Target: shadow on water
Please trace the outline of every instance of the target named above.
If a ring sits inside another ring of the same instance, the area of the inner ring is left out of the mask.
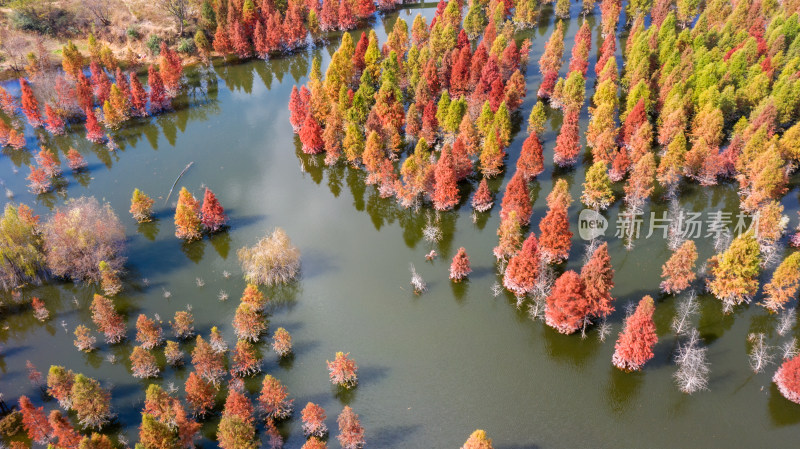
[[[634,404],[639,398],[639,391],[644,380],[644,373],[640,372],[636,372],[626,373],[611,365],[610,370],[610,378],[607,387],[607,403],[612,413],[619,417],[631,409]]]

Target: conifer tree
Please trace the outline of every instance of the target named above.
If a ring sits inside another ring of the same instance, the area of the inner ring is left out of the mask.
[[[162,78],[160,74],[152,64],[148,68],[148,85],[150,90],[149,94],[150,108],[150,114],[156,114],[165,111],[170,107],[170,99],[167,95]]]
[[[574,271],[570,270],[563,273],[556,281],[550,294],[547,298],[547,306],[545,315],[546,323],[561,333],[570,334],[580,329],[586,319],[588,312],[588,303],[585,297],[583,285],[579,275]]]
[[[322,128],[314,117],[309,112],[306,116],[299,133],[300,138],[302,145],[302,151],[307,154],[317,154],[323,151],[324,147],[324,143],[322,139]]]
[[[493,200],[492,195],[485,177],[483,178],[479,184],[478,188],[472,198],[472,205],[473,209],[479,212],[484,212],[490,210],[493,205]]]
[[[288,392],[285,386],[279,380],[268,374],[264,378],[262,382],[262,386],[258,400],[260,406],[268,419],[280,420],[288,418],[291,414],[293,409],[293,400],[288,399]]]
[[[214,194],[210,189],[206,188],[205,190],[203,204],[201,209],[202,223],[204,227],[208,232],[213,233],[219,231],[227,224],[228,218],[219,202]]]
[[[579,134],[579,111],[574,108],[570,108],[565,112],[564,119],[560,132],[556,140],[556,146],[554,150],[554,163],[561,167],[572,167],[577,161],[580,149]]]
[[[195,372],[191,372],[188,377],[185,384],[186,400],[190,410],[195,416],[203,417],[214,408],[215,403],[216,389],[212,383],[203,379]]]
[[[640,370],[645,363],[654,357],[652,349],[658,340],[655,325],[653,321],[654,305],[653,299],[649,296],[644,296],[640,301],[634,313],[627,318],[623,329],[615,345],[615,351],[611,361],[618,368],[627,372]]]
[[[48,102],[45,106],[45,126],[47,131],[55,135],[63,135],[65,131],[65,125],[64,121],[56,111],[55,111]]]
[[[231,357],[231,375],[241,377],[252,376],[258,373],[262,370],[262,358],[260,352],[253,344],[246,340],[238,340]]]
[[[461,448],[462,449],[493,449],[492,440],[488,438],[486,432],[483,430],[478,429],[473,432]]]
[[[334,361],[326,361],[328,367],[329,375],[332,384],[348,389],[354,388],[358,382],[357,374],[358,368],[354,360],[349,357],[349,353],[337,352]]]
[[[84,110],[86,117],[85,127],[86,129],[86,138],[90,141],[96,143],[100,143],[104,140],[104,135],[103,131],[98,122],[95,112],[90,107]]]
[[[614,311],[613,300],[609,291],[614,287],[613,279],[614,271],[610,263],[610,258],[608,254],[608,244],[605,242],[595,249],[587,263],[583,267],[581,271],[581,279],[583,283],[585,292],[585,296],[589,304],[588,314],[601,319],[605,318]]]
[[[43,407],[36,408],[27,396],[23,395],[19,399],[20,412],[22,413],[22,424],[29,438],[35,442],[41,444],[47,444],[51,437],[53,430],[43,410]]]
[[[343,449],[361,449],[366,443],[364,436],[364,431],[357,414],[355,414],[349,406],[345,406],[337,419],[339,428],[338,440]]]
[[[771,312],[776,312],[784,308],[785,304],[795,298],[800,288],[800,252],[794,252],[783,260],[780,265],[776,269],[770,282],[764,286],[764,295],[765,297],[763,305]]]
[[[606,163],[602,161],[597,161],[587,170],[585,183],[583,185],[583,193],[581,197],[582,203],[591,208],[597,210],[604,210],[609,207],[614,200],[614,195],[611,186],[611,182],[608,176]]]
[[[516,172],[508,184],[502,202],[500,215],[502,220],[508,217],[510,212],[514,211],[521,225],[525,226],[529,223],[532,210],[529,194],[528,186],[523,176],[520,172]]]
[[[151,352],[139,346],[135,346],[132,351],[130,357],[132,373],[133,377],[138,378],[148,378],[157,377],[160,372],[155,358]]]
[[[107,342],[113,344],[118,343],[125,339],[126,330],[125,324],[121,315],[115,311],[114,306],[112,301],[100,295],[95,294],[91,305],[92,319],[97,326],[99,331],[103,333]]]
[[[459,195],[456,176],[453,163],[453,157],[449,148],[447,146],[442,150],[442,154],[436,165],[434,173],[435,181],[434,191],[432,197],[434,208],[441,211],[452,209],[459,203]]]
[[[109,422],[112,417],[111,408],[110,394],[102,388],[97,380],[87,377],[82,374],[77,374],[74,379],[70,394],[72,402],[72,408],[75,412],[79,422],[83,427],[96,428],[100,428]]]
[[[196,337],[196,344],[192,354],[192,363],[197,373],[197,375],[216,386],[225,374],[224,365],[222,355],[215,352],[209,344],[199,335]]]
[[[78,449],[82,436],[77,432],[69,421],[67,417],[63,416],[61,412],[57,410],[51,410],[51,411],[47,419],[53,430],[53,437],[58,440],[57,446],[61,448],[70,449]]]
[[[548,98],[552,95],[556,80],[558,77],[558,71],[561,66],[561,61],[564,49],[564,39],[563,22],[559,21],[545,46],[544,51],[539,61],[540,69],[543,81],[537,94],[541,98]]]
[[[130,95],[130,105],[133,115],[141,117],[147,115],[147,111],[146,107],[147,103],[147,94],[135,73],[131,72],[129,73]]]
[[[35,128],[42,126],[43,122],[39,108],[39,104],[27,80],[20,78],[19,82],[21,90],[21,109],[31,126]]]
[[[449,277],[452,281],[457,282],[467,278],[471,271],[469,258],[464,247],[461,247],[453,258],[450,268]]]
[[[280,357],[288,357],[292,352],[292,340],[291,336],[287,330],[280,326],[273,334],[272,348],[276,353]]]
[[[520,155],[516,167],[527,182],[540,174],[544,171],[543,150],[538,134],[532,132],[523,143]]]
[[[773,377],[773,381],[777,386],[782,395],[787,399],[793,402],[800,404],[800,355],[795,355],[794,357],[783,362]]]
[[[531,232],[524,242],[520,251],[510,259],[503,278],[503,285],[510,291],[518,296],[523,296],[530,292],[534,289],[536,281],[538,277],[540,268],[540,255],[536,236]]]
[[[155,201],[140,190],[136,188],[133,193],[131,203],[130,212],[135,220],[140,223],[148,222],[152,220],[152,207]]]
[[[306,437],[314,436],[312,437],[324,438],[328,431],[327,427],[325,423],[326,415],[324,409],[320,406],[312,402],[308,402],[301,412],[302,423],[303,430]]]
[[[696,277],[694,272],[697,256],[696,244],[691,240],[687,240],[671,255],[669,259],[662,268],[662,276],[663,280],[660,285],[661,290],[666,293],[671,294],[679,293],[689,287]]]
[[[709,261],[710,275],[706,280],[707,286],[711,293],[723,302],[723,310],[729,313],[733,306],[748,302],[756,292],[759,284],[757,279],[760,269],[760,264],[759,260],[760,252],[759,246],[752,232],[748,232],[735,238],[728,248],[723,253],[713,256]]]
[[[184,187],[181,188],[174,218],[176,229],[175,236],[189,241],[201,238],[201,227],[202,223],[201,218],[201,212],[199,203],[189,191]]]
[[[564,261],[568,258],[571,245],[572,232],[569,229],[569,223],[567,213],[567,209],[560,203],[549,209],[546,215],[539,223],[540,233],[539,244],[539,248],[542,260],[547,263],[560,263]]]
[[[140,314],[137,319],[136,326],[137,331],[136,340],[143,348],[149,350],[161,345],[164,342],[163,331],[159,323],[143,314]]]

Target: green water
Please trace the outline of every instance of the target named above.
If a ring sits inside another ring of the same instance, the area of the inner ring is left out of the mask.
[[[9,402],[26,393],[39,405],[43,400],[26,378],[25,361],[30,360],[43,371],[55,363],[96,378],[110,388],[120,424],[114,430],[135,442],[146,385],[151,382],[182,387],[189,369],[166,369],[158,380],[139,381],[131,377],[128,362],[137,314],[159,314],[164,323],[190,303],[198,332],[205,336],[217,324],[231,346],[235,341],[231,321],[244,285],[235,252],[279,225],[302,251],[302,276],[294,285],[267,292],[275,305],[269,328],[285,327],[293,336],[296,357],[281,364],[264,343],[265,370],[283,381],[295,401],[296,417],[280,426],[288,448],[298,448],[304,443],[298,412],[310,400],[326,408],[329,428],[345,403],[361,416],[369,448],[458,448],[475,428],[485,428],[497,448],[602,447],[775,447],[796,445],[800,432],[800,406],[783,399],[769,380],[777,365],[758,375],[749,371],[747,333],[766,332],[772,346],[786,341],[773,330],[778,319],[754,304],[725,317],[717,300],[701,295],[701,310],[695,322],[706,344],[711,365],[710,390],[686,397],[674,386],[672,357],[677,341],[670,329],[677,298],[659,296],[660,267],[670,254],[663,239],[639,239],[631,252],[617,238],[608,238],[616,285],[617,311],[610,317],[614,333],[602,344],[593,330],[584,338],[560,335],[539,321],[532,321],[511,295],[493,296],[491,286],[499,280],[491,251],[496,242],[499,206],[474,220],[468,203],[439,216],[443,239],[434,246],[422,239],[428,213],[402,209],[364,184],[364,173],[342,166],[323,168],[322,158],[303,156],[289,126],[287,104],[292,85],[306,83],[312,55],[322,57],[324,70],[339,41],[334,37],[326,47],[267,62],[256,61],[189,72],[190,92],[178,99],[176,111],[130,124],[115,137],[121,149],[113,153],[84,141],[82,129],[46,144],[63,154],[73,145],[90,161],[89,175],[67,175],[68,187],[56,193],[34,198],[25,187],[31,154],[5,151],[0,162],[0,178],[19,200],[44,215],[67,199],[89,194],[110,202],[125,226],[128,242],[126,290],[114,300],[128,319],[128,342],[86,355],[74,349],[72,331],[80,323],[92,326],[88,304],[95,289],[68,284],[50,285],[24,293],[43,297],[53,317],[42,325],[28,308],[6,310],[0,318],[0,388]],[[165,197],[178,173],[190,162],[195,163],[180,182],[200,198],[204,185],[212,188],[232,219],[230,232],[187,245],[175,238],[172,217],[175,195],[165,207]],[[624,316],[624,304],[646,294],[654,295],[659,338],[654,357],[641,373],[625,374],[610,365],[615,340]],[[546,170],[532,185],[535,225],[546,213],[545,198],[557,178],[569,180],[573,197],[580,195],[586,163],[569,172],[553,174],[552,153],[562,113],[550,111],[549,131],[544,134]],[[734,185],[709,188],[685,187],[680,202],[689,211],[723,210],[736,213],[738,202]],[[537,62],[552,28],[553,16],[548,5],[538,28],[520,35],[535,38],[527,77],[528,97],[522,107],[522,117],[529,115],[540,80]],[[350,352],[359,365],[359,387],[343,395],[329,384],[325,363],[338,351]],[[132,190],[137,187],[156,198],[157,222],[138,226],[127,212]],[[449,261],[461,245],[467,248],[474,270],[469,282],[454,286],[447,279]],[[381,18],[374,25],[382,42],[398,14],[410,24],[418,10],[430,19],[436,6],[428,3]],[[570,208],[570,221],[576,234],[567,269],[580,269],[585,244],[577,235],[578,202]],[[594,30],[586,104],[594,91],[593,67],[600,41],[598,15],[587,18]],[[410,292],[408,263],[413,263],[428,284],[428,292],[418,297]],[[795,227],[798,207],[798,177],[783,201]],[[513,167],[525,136],[524,129],[508,149],[507,167]],[[202,447],[213,447],[214,419],[203,428]],[[581,20],[573,19],[567,27],[566,49],[570,49]],[[712,243],[701,238],[698,242],[701,261],[713,254]],[[619,201],[606,213],[612,228],[621,209]],[[644,212],[667,210],[667,203],[657,198]],[[423,256],[433,248],[440,254],[431,264]],[[508,176],[490,183],[496,192],[508,181]],[[250,392],[259,390],[260,377],[247,383]],[[216,299],[221,289],[231,295],[226,303]],[[584,106],[581,125],[584,131],[589,117]],[[475,186],[462,189],[464,199]],[[37,148],[31,134],[28,148]]]

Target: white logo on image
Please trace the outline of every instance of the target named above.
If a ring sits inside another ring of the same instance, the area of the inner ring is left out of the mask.
[[[591,240],[604,235],[608,227],[608,221],[597,211],[590,209],[585,209],[580,212],[579,217],[578,229],[580,237],[585,240]]]

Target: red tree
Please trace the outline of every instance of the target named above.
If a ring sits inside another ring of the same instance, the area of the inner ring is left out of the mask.
[[[542,259],[547,263],[560,263],[564,261],[568,258],[571,245],[572,233],[569,228],[569,222],[566,208],[561,204],[557,204],[548,210],[547,215],[539,222],[540,233],[539,246]]]
[[[192,363],[199,376],[215,385],[217,385],[225,374],[224,365],[222,354],[218,354],[199,334],[196,339],[196,345],[192,353]]]
[[[349,353],[338,352],[337,351],[334,362],[326,361],[328,367],[330,380],[335,385],[341,386],[348,389],[356,386],[358,381],[357,376],[358,368],[354,360],[349,358]]]
[[[308,114],[308,106],[295,85],[292,90],[290,97],[289,107],[290,115],[290,122],[295,133],[299,133]],[[307,89],[304,85],[301,89]]]
[[[78,77],[78,80],[75,88],[79,106],[83,111],[87,108],[92,108],[94,105],[94,95],[91,83],[87,77],[81,72]]]
[[[528,181],[542,173],[544,169],[543,160],[543,149],[538,134],[532,132],[526,139],[523,144],[519,158],[516,167],[526,181]]]
[[[579,110],[571,108],[565,112],[564,119],[560,132],[556,140],[556,146],[554,150],[554,163],[561,167],[569,167],[574,165],[577,161],[580,149],[579,134]]]
[[[162,344],[164,340],[162,327],[154,320],[148,318],[145,314],[141,314],[137,317],[136,326],[137,331],[136,340],[145,349],[152,349]]]
[[[160,48],[159,71],[166,90],[169,96],[174,97],[177,93],[180,87],[180,83],[183,68],[180,56],[173,50],[168,47],[166,42],[162,41]]]
[[[506,269],[503,280],[503,285],[510,291],[521,297],[533,290],[540,270],[540,256],[538,246],[538,242],[536,236],[531,232],[524,242],[521,250],[511,258]]]
[[[785,361],[776,372],[773,379],[782,395],[790,401],[800,404],[800,354],[790,359]]]
[[[65,124],[63,120],[55,110],[54,110],[49,103],[45,105],[45,115],[46,119],[45,124],[46,130],[55,135],[63,135],[65,131]]]
[[[302,145],[302,151],[307,154],[317,154],[323,151],[324,147],[324,143],[322,137],[323,130],[317,121],[311,114],[306,114],[305,120],[299,134]]]
[[[28,397],[23,395],[19,399],[20,412],[22,413],[22,424],[30,439],[40,444],[47,444],[51,437],[53,430],[44,412],[42,407],[37,408],[33,405]]]
[[[38,102],[27,80],[20,78],[19,80],[21,91],[21,108],[31,126],[36,127],[42,126],[43,123]]]
[[[148,69],[148,85],[150,89],[149,97],[150,103],[150,111],[152,114],[161,112],[169,108],[170,104],[170,100],[166,93],[162,78],[159,73],[153,65],[150,65]]]
[[[459,195],[452,154],[448,147],[445,147],[439,160],[436,165],[434,174],[435,180],[434,191],[432,197],[434,208],[437,210],[442,211],[451,209],[459,203]]]
[[[624,329],[620,334],[615,346],[615,352],[612,358],[613,364],[620,369],[626,371],[638,371],[649,360],[653,358],[652,348],[658,340],[655,325],[653,321],[654,305],[653,299],[649,296],[645,296],[639,303],[634,313],[626,319]]]
[[[373,0],[358,0],[357,5],[357,17],[361,19],[366,19],[373,15],[375,11],[375,5]]]
[[[132,113],[136,116],[147,116],[147,111],[146,107],[147,103],[147,94],[135,73],[131,72],[129,75],[130,87],[130,102]]]
[[[103,105],[109,98],[111,86],[110,80],[104,69],[100,65],[97,61],[93,60],[90,65],[91,78],[91,82],[95,97],[96,97],[99,105]]]
[[[329,31],[337,29],[339,23],[338,20],[338,3],[334,0],[323,0],[322,3],[320,18],[320,26],[323,31]]]
[[[312,402],[308,402],[301,412],[302,423],[303,430],[306,437],[313,436],[323,438],[328,430],[325,423],[326,415],[324,409],[320,406]]]
[[[261,371],[262,358],[258,350],[249,341],[243,340],[238,340],[236,345],[233,351],[231,365],[231,374],[235,376],[251,376]]]
[[[85,109],[86,119],[85,127],[86,129],[86,138],[90,141],[96,143],[100,143],[104,140],[104,135],[102,127],[100,126],[94,111],[90,108]]]
[[[293,400],[288,399],[288,392],[285,386],[277,379],[270,375],[266,375],[262,383],[262,388],[258,400],[260,406],[268,419],[273,419],[278,420],[287,418],[291,415],[293,406]]]
[[[345,406],[343,410],[337,419],[339,430],[339,434],[336,438],[344,449],[360,449],[365,445],[364,432],[357,415],[352,410],[349,406]]]
[[[511,211],[515,211],[521,225],[526,225],[530,222],[530,218],[532,210],[527,183],[520,172],[515,172],[508,184],[502,202],[500,215],[501,219],[505,219]]]
[[[581,277],[585,290],[586,298],[589,303],[589,314],[599,318],[604,318],[611,314],[614,310],[612,303],[613,299],[610,294],[610,290],[614,287],[613,279],[614,271],[610,263],[610,258],[608,254],[608,245],[604,241],[594,252],[589,260],[584,266],[581,271]]]
[[[352,29],[356,27],[356,19],[353,15],[353,11],[350,7],[350,0],[339,0],[339,30],[348,30]]]
[[[568,270],[558,278],[550,294],[547,298],[546,323],[562,334],[571,334],[578,330],[584,323],[588,313],[588,303],[585,297],[583,285],[579,275],[574,271]]]
[[[479,186],[474,195],[473,194],[472,205],[473,209],[479,212],[483,212],[487,211],[492,208],[493,203],[492,194],[488,186],[487,180],[484,177],[479,184]]]
[[[471,271],[469,258],[464,247],[461,247],[453,258],[450,268],[450,279],[456,282],[459,282],[467,277]]]
[[[62,415],[60,411],[56,410],[51,410],[48,420],[53,430],[53,437],[57,439],[58,443],[55,445],[59,448],[68,449],[77,449],[83,437],[74,428],[67,418]]]
[[[82,170],[88,166],[88,164],[81,154],[76,150],[74,148],[70,148],[66,156],[68,160],[68,165],[71,170],[76,171]]]
[[[202,417],[212,410],[215,404],[215,398],[217,391],[213,384],[203,379],[196,372],[191,372],[188,377],[185,384],[186,400],[190,410],[194,415]]]
[[[222,207],[214,194],[210,189],[206,188],[204,195],[204,199],[201,211],[202,217],[201,221],[207,231],[213,233],[218,231],[224,227],[227,223],[228,219]]]
[[[98,294],[95,294],[91,305],[92,319],[97,326],[99,331],[103,333],[108,343],[118,343],[125,339],[126,330],[124,321],[121,315],[115,311],[113,301]]]

